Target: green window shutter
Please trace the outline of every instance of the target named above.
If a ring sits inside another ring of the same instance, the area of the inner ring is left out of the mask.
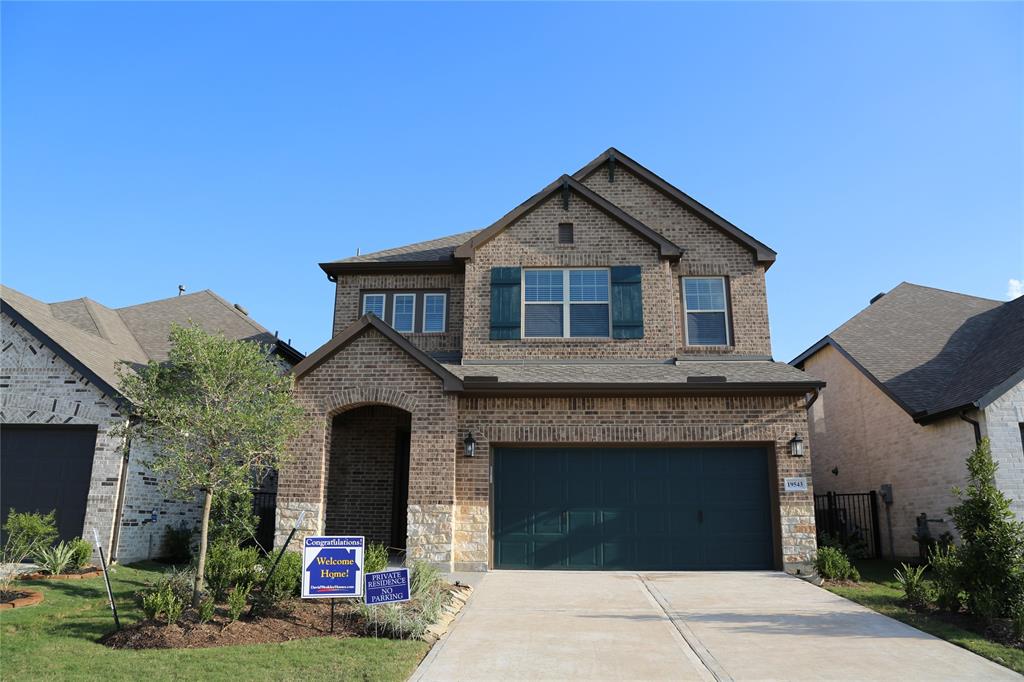
[[[637,266],[613,266],[611,272],[612,337],[616,339],[637,339],[644,337],[641,267]]]
[[[495,340],[520,339],[521,275],[521,269],[517,267],[493,267],[491,271],[491,308],[490,339]]]

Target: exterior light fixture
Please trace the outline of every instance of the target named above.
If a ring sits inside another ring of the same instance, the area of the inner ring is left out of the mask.
[[[804,454],[804,444],[802,439],[799,434],[795,434],[793,438],[789,441],[790,453],[792,457],[802,457]]]
[[[476,448],[476,442],[471,432],[467,432],[466,436],[463,442],[465,450],[466,457],[474,457]]]

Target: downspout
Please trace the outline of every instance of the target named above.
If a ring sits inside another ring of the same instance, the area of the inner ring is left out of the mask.
[[[805,409],[809,412],[811,408],[818,398],[819,398],[821,389],[815,388],[812,395],[806,402]]]
[[[975,439],[975,443],[978,444],[980,443],[982,438],[981,433],[981,429],[979,421],[973,419],[967,416],[965,411],[959,414],[960,419],[972,425],[973,427]]]

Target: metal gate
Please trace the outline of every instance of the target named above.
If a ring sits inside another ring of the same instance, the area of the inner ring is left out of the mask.
[[[882,557],[877,492],[871,491],[866,493],[829,493],[814,496],[815,508],[815,519],[819,545],[839,543],[853,558],[865,558],[874,559]]]

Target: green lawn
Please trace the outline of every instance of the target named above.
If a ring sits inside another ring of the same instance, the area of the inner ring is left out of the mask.
[[[881,560],[855,562],[863,577],[859,586],[832,586],[826,585],[826,589],[890,617],[908,624],[918,629],[955,644],[1018,672],[1024,674],[1024,651],[987,640],[983,636],[948,623],[934,616],[915,612],[902,605],[903,593],[893,577],[893,570],[899,567],[899,563]]]
[[[406,680],[430,647],[424,642],[366,638],[316,638],[276,644],[181,650],[111,650],[96,641],[113,627],[102,578],[80,580],[27,582],[26,586],[45,592],[45,602],[33,607],[0,610],[0,676],[6,681],[37,679],[144,679],[148,682],[177,679],[288,680],[295,679]],[[111,578],[123,625],[141,619],[133,594],[163,569],[157,565],[142,564],[129,567],[117,567]]]

